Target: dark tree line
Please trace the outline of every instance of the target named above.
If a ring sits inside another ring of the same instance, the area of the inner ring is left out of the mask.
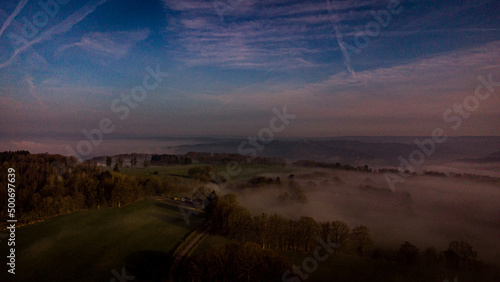
[[[72,157],[65,157],[60,155],[40,154],[31,154],[22,150],[21,152],[6,152],[0,153],[0,170],[6,172],[11,166],[16,172],[16,216],[21,220],[27,221],[41,219],[60,214],[66,214],[78,210],[107,207],[121,207],[148,196],[161,195],[176,192],[182,187],[169,178],[161,179],[157,177],[135,177],[107,171],[94,164],[82,164]],[[0,216],[7,217],[7,189],[2,189],[0,193]],[[1,178],[0,184],[3,188],[7,186],[7,178]]]
[[[246,163],[266,165],[279,165],[283,166],[287,164],[283,158],[275,157],[252,157],[243,155],[236,153],[214,153],[214,154],[207,152],[189,152],[183,155],[164,154],[160,155],[156,154],[151,157],[151,164],[156,165],[186,165],[194,163],[207,164],[217,164],[240,163]]]
[[[241,242],[253,242],[259,245],[262,249],[310,252],[318,245],[318,238],[336,245],[335,254],[351,254],[359,256],[371,256],[372,258],[392,261],[407,264],[423,262],[433,265],[439,265],[454,269],[464,269],[481,266],[481,262],[476,261],[477,254],[469,243],[454,241],[450,242],[448,249],[442,252],[438,252],[431,247],[422,252],[414,245],[408,242],[404,242],[395,256],[386,255],[381,249],[372,249],[373,243],[369,229],[365,226],[355,226],[351,228],[345,223],[341,221],[316,222],[312,217],[303,216],[297,219],[287,218],[277,214],[269,215],[265,213],[257,216],[252,216],[249,211],[239,205],[237,195],[232,193],[216,198],[207,214],[212,226],[212,230],[216,233]]]
[[[338,162],[334,164],[332,163],[321,162],[310,160],[299,160],[293,163],[293,164],[297,166],[308,167],[329,168],[332,169],[338,169],[350,171],[372,172],[372,169],[367,166],[367,165],[360,167],[354,167],[350,165],[347,164],[343,165],[339,163]]]
[[[308,252],[312,251],[318,244],[318,238],[338,245],[337,252],[354,252],[360,255],[365,255],[372,243],[368,227],[363,226],[356,226],[351,230],[347,224],[340,221],[317,222],[311,217],[303,216],[298,219],[287,218],[277,214],[269,215],[265,213],[258,216],[252,216],[248,210],[237,204],[237,194],[227,194],[217,199],[208,214],[212,227],[215,233],[226,236],[243,242],[251,240],[257,243],[264,249],[286,250]]]
[[[160,155],[154,155],[152,156],[150,161],[151,165],[159,166],[170,165],[176,165],[174,164],[181,165],[187,165],[192,163],[192,161],[190,158],[183,156],[164,154]]]
[[[283,272],[290,268],[292,264],[289,260],[270,251],[264,250],[254,243],[248,242],[243,244],[231,244],[223,246],[185,260],[179,272],[179,276],[175,281],[281,281]]]

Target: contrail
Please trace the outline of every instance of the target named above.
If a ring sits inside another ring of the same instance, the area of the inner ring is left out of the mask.
[[[356,79],[356,74],[351,64],[351,60],[347,50],[342,40],[342,35],[339,28],[338,19],[334,17],[331,4],[331,0],[327,0],[328,10],[330,16],[329,18],[333,25],[334,25],[335,35],[337,41],[342,53],[344,59],[344,63],[347,68],[348,72],[352,74],[353,78]]]
[[[70,30],[73,26],[77,24],[81,21],[88,15],[94,11],[97,7],[110,0],[102,0],[98,2],[91,5],[87,4],[76,12],[71,15],[59,24],[42,33],[40,36],[17,49],[8,60],[0,64],[0,69],[10,65],[19,54],[28,48],[35,44],[37,44],[50,39],[56,35],[65,33]]]
[[[356,74],[354,70],[351,65],[351,60],[347,50],[345,46],[342,41],[342,36],[338,25],[335,25],[334,27],[337,41],[339,45],[344,58],[344,62],[348,70],[352,75],[355,80],[356,78]]]
[[[13,20],[20,12],[22,10],[29,0],[21,0],[18,4],[13,12],[6,20],[2,26],[0,30],[0,37],[1,37],[3,33],[10,25],[10,24]]]

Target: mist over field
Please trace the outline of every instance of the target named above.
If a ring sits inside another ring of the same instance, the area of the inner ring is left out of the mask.
[[[457,282],[500,281],[500,1],[372,0],[144,0],[1,0],[0,5],[0,266],[0,282],[7,281],[284,281]]]
[[[377,246],[397,249],[402,242],[408,240],[422,249],[432,246],[443,250],[451,240],[470,242],[483,259],[500,263],[500,250],[496,241],[500,234],[500,183],[452,177],[412,176],[397,184],[394,192],[389,190],[389,186],[383,174],[367,173],[322,169],[308,171],[295,175],[294,180],[304,192],[308,202],[284,201],[278,197],[288,191],[288,174],[261,174],[267,177],[280,177],[283,183],[281,187],[276,186],[223,190],[223,192],[238,192],[240,203],[255,215],[262,213],[275,213],[296,219],[303,215],[310,216],[319,221],[340,220],[351,225],[365,225],[369,227]],[[413,140],[426,137],[344,137],[340,138],[300,140],[292,139],[272,141],[259,155],[285,157],[289,161],[304,159],[323,161],[336,161],[354,165],[368,164],[375,169],[391,167],[397,168],[399,156],[407,157],[416,147]],[[455,137],[436,148],[435,153],[426,159],[423,165],[415,168],[416,172],[421,174],[427,171],[436,171],[444,173],[464,173],[495,177],[500,177],[500,163],[498,156],[500,137]],[[120,138],[107,140],[103,145],[95,148],[94,155],[99,155],[138,152],[147,154],[162,153],[185,153],[192,150],[197,151],[236,153],[242,138],[229,138],[158,137],[154,138]],[[14,142],[3,139],[3,146],[10,149],[28,148],[36,152],[46,152],[50,146],[60,148],[59,153],[64,154],[64,146],[79,140],[53,142],[49,140]]]
[[[288,175],[266,174],[267,177],[280,177],[285,185],[281,187],[273,185],[230,190],[239,194],[239,201],[255,215],[265,212],[269,214],[277,213],[293,218],[309,216],[319,221],[340,220],[350,225],[365,225],[369,228],[376,243],[375,247],[387,247],[395,250],[405,241],[410,241],[422,250],[428,247],[443,249],[453,240],[470,242],[478,252],[478,255],[489,261],[500,262],[500,249],[497,241],[500,236],[500,207],[497,202],[500,197],[500,182],[487,182],[447,177],[413,176],[406,179],[405,183],[397,184],[394,193],[390,190],[383,174],[337,171],[330,171],[326,169],[295,175],[293,179],[304,189],[307,199],[305,203],[281,200],[277,197],[286,191],[291,191],[286,186]]]

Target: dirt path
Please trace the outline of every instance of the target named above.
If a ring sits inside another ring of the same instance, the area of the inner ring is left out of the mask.
[[[208,227],[195,237],[182,249],[177,252],[173,261],[171,265],[167,279],[162,281],[166,281],[170,282],[174,281],[174,277],[178,270],[179,265],[182,261],[196,245],[198,243],[207,235],[210,229],[210,225]]]

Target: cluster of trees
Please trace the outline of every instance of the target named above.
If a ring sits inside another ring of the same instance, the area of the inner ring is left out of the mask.
[[[423,261],[431,265],[441,265],[451,268],[462,269],[477,265],[477,254],[473,249],[471,245],[465,242],[452,241],[446,251],[437,252],[435,248],[431,247],[422,252],[415,246],[407,241],[403,243],[396,255],[388,255],[380,249],[372,250],[373,242],[371,238],[369,229],[365,226],[355,226],[351,228],[346,223],[339,221],[316,222],[312,217],[303,216],[298,219],[287,218],[277,214],[269,215],[265,213],[258,216],[252,216],[249,211],[238,205],[238,198],[236,194],[231,193],[214,199],[213,205],[207,214],[212,225],[212,230],[216,233],[241,242],[251,241],[258,244],[263,249],[311,252],[318,244],[318,239],[336,244],[335,253],[340,254],[354,254],[360,256],[366,256],[371,254],[372,258],[407,264]]]
[[[216,153],[212,154],[208,152],[188,152],[183,156],[190,158],[194,161],[205,164],[226,164],[232,162],[242,163],[247,161],[248,157],[240,154],[232,153],[231,154],[225,153]]]
[[[117,172],[119,172],[121,168],[123,168],[125,164],[125,160],[124,155],[119,155],[116,159],[115,164],[113,170]],[[137,154],[132,154],[129,160],[130,162],[130,167],[136,167],[138,163]],[[100,157],[89,160],[84,163],[86,164],[93,165],[97,165],[98,161],[101,157]],[[108,156],[105,157],[106,166],[111,167],[112,165],[113,161],[112,157]]]
[[[289,201],[296,201],[302,203],[307,202],[307,198],[304,191],[299,183],[293,179],[295,177],[291,173],[288,179],[288,183],[281,181],[280,177],[273,178],[269,177],[259,176],[255,176],[249,179],[246,183],[242,183],[230,186],[229,188],[239,189],[250,188],[256,188],[271,185],[286,187],[288,190],[278,195],[277,200],[281,203]]]
[[[166,154],[158,155],[156,154],[151,157],[150,163],[153,165],[159,166],[170,165],[187,165],[192,164],[192,160],[188,157],[175,155],[171,154]]]
[[[444,177],[448,177],[447,176],[445,173],[436,171],[428,171],[424,170],[423,175],[428,176]]]
[[[240,163],[246,163],[266,165],[278,165],[285,166],[286,162],[283,158],[277,157],[252,157],[243,155],[236,153],[216,153],[212,154],[208,152],[189,152],[183,155],[174,155],[170,154],[154,155],[151,158],[151,164],[156,165],[170,165],[174,164],[181,165],[185,165],[194,163],[207,164],[217,164]]]
[[[248,242],[243,244],[230,244],[213,249],[208,252],[186,259],[180,269],[179,273],[180,277],[175,277],[179,281],[281,281],[283,273],[291,267],[291,261],[268,250],[264,250],[255,243]]]
[[[119,157],[116,161],[115,165],[114,166],[113,171],[118,172],[119,172],[121,167],[122,169],[124,165],[124,159],[123,157]]]
[[[317,222],[313,218],[305,216],[295,219],[286,218],[277,214],[269,215],[264,213],[258,216],[253,216],[244,208],[238,205],[237,199],[237,195],[231,193],[217,199],[208,215],[212,225],[212,230],[217,233],[244,242],[249,240],[255,242],[265,249],[287,250],[308,252],[314,249],[318,244],[317,239],[319,238],[339,245],[338,252],[354,252],[360,255],[365,255],[372,242],[368,228],[364,226],[356,226],[351,230],[349,226],[341,221],[327,222]]]
[[[449,175],[445,173],[437,171],[425,171],[419,175],[430,176],[446,178],[446,177],[463,178],[474,180],[487,182],[500,183],[500,178],[496,177],[466,173],[460,173],[450,172]],[[377,173],[394,173],[396,174],[400,173],[400,170],[396,168],[379,168]],[[412,172],[408,170],[403,171],[407,175],[412,175],[416,176],[420,174],[415,173],[417,172]]]
[[[115,156],[114,171],[119,171],[123,167],[127,167],[126,163],[130,163],[130,167],[137,167],[138,165],[142,165],[145,167],[149,167],[150,163],[150,159],[148,155],[142,154],[132,153],[134,154],[123,154]],[[110,155],[105,157],[96,157],[90,160],[85,161],[84,164],[95,165],[102,163],[105,159],[105,165],[110,168],[113,164],[113,159]],[[143,162],[139,164],[139,159],[143,157]]]
[[[449,243],[448,249],[444,253],[448,266],[458,269],[463,268],[467,268],[474,265],[476,261],[477,256],[477,252],[473,250],[472,246],[466,242],[460,241],[453,241]]]
[[[477,253],[469,243],[461,241],[451,241],[448,246],[448,249],[442,252],[438,252],[434,247],[428,247],[423,252],[416,246],[407,241],[401,245],[396,258],[393,259],[405,264],[414,264],[422,262],[430,266],[436,266],[441,265],[453,269],[467,269],[476,268],[482,264],[480,261],[477,261]],[[390,256],[384,255],[383,250],[377,249],[373,253],[375,258],[391,259]]]
[[[130,154],[122,154],[111,156],[101,156],[93,157],[92,159],[85,161],[85,163],[92,164],[104,164],[109,167],[111,167],[115,161],[116,162],[120,158],[124,160],[127,164],[130,163],[130,166],[137,166],[139,163],[142,164],[142,160],[146,159],[149,160],[151,156],[147,154],[132,153]]]
[[[292,164],[296,166],[309,167],[314,167],[325,168],[338,169],[350,171],[370,172],[371,174],[372,170],[372,169],[367,166],[367,165],[359,167],[354,167],[352,166],[347,164],[343,165],[339,163],[335,163],[335,164],[331,163],[321,162],[310,160],[299,160],[297,161]]]
[[[188,175],[189,177],[202,182],[207,182],[211,180],[211,176],[213,172],[213,170],[211,166],[196,166],[198,167],[193,167],[188,170]]]
[[[130,160],[131,167],[133,167],[137,166],[138,161],[137,158],[138,157],[134,157],[130,159]]]
[[[251,164],[270,165],[275,165],[286,166],[286,162],[283,158],[277,157],[253,157],[255,158],[250,158],[250,162]]]
[[[451,172],[450,175],[452,177],[460,178],[464,178],[474,180],[476,180],[488,182],[499,183],[500,185],[500,178],[496,177],[489,176],[485,175],[481,175],[466,173],[455,173]]]
[[[246,242],[241,244],[230,244],[212,249],[204,253],[186,258],[180,268],[176,280],[185,281],[280,281],[286,270],[293,269],[291,261],[274,250],[266,249],[253,242]],[[468,243],[452,241],[446,251],[439,253],[433,248],[429,248],[421,253],[417,247],[408,242],[403,242],[393,261],[379,249],[375,249],[371,258],[380,261],[385,261],[387,267],[408,267],[414,269],[413,265],[421,260],[425,261],[424,268],[447,267],[457,270],[461,269],[473,274],[474,280],[489,281],[497,281],[498,275],[495,271],[476,261],[476,254]],[[332,241],[345,242],[352,240],[365,242],[369,240],[367,228],[362,226],[350,230],[345,223],[338,221],[321,223],[317,236],[330,236]],[[337,253],[347,251],[341,247],[336,249]],[[444,271],[450,270],[441,269],[439,276]],[[380,275],[388,275],[382,270]],[[458,265],[449,265],[455,261]],[[331,280],[334,280],[334,272]]]
[[[107,156],[106,159],[106,166],[110,167],[112,164],[112,158],[109,156]]]
[[[104,170],[95,164],[81,164],[75,158],[58,155],[42,154],[30,154],[24,150],[19,152],[8,152],[0,153],[0,169],[6,172],[9,167],[16,169],[16,212],[18,219],[26,221],[41,219],[60,214],[64,214],[79,210],[106,207],[119,207],[134,202],[147,196],[162,195],[174,192],[184,188],[174,182],[173,178],[143,177],[129,176]],[[7,216],[7,197],[6,188],[0,194],[0,215],[3,217]],[[0,186],[7,187],[6,179],[0,179]]]

